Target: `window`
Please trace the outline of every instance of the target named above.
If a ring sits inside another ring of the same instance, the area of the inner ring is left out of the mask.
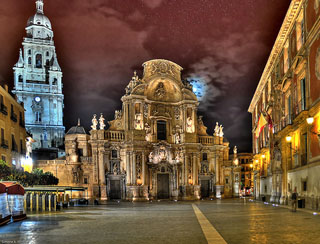
[[[42,55],[41,54],[37,54],[36,57],[36,68],[42,68]]]
[[[36,112],[35,115],[35,121],[37,122],[41,122],[41,112]]]
[[[46,55],[48,57],[50,55],[48,51],[47,50]]]
[[[300,89],[301,103],[300,101],[301,107],[301,111],[304,110],[306,110],[306,95],[305,82],[305,78],[304,78],[300,80]]]
[[[267,193],[267,185],[265,185],[265,193]]]
[[[78,149],[78,156],[83,156],[83,149]]]
[[[22,75],[19,75],[18,80],[19,82],[23,82],[23,78]]]
[[[117,158],[118,157],[117,154],[117,150],[112,150],[111,153],[112,158]]]
[[[302,191],[307,191],[307,181],[305,180],[306,181],[302,181]]]
[[[303,15],[303,11],[302,11],[297,20],[296,29],[296,39],[297,47],[296,47],[298,51],[299,51],[302,46],[304,42],[304,24]]]
[[[32,60],[30,56],[28,59],[28,64],[32,65],[30,64],[32,64]]]
[[[228,178],[225,179],[226,183],[227,185],[228,183]]]
[[[162,120],[158,121],[157,122],[157,139],[160,140],[165,140],[167,139],[166,134],[166,121],[160,121]]]
[[[2,161],[6,162],[6,156],[4,155],[2,155],[1,158]]]
[[[18,151],[17,144],[16,144],[14,135],[12,135],[12,151]]]
[[[203,153],[203,160],[207,160],[207,153]]]
[[[284,67],[283,65],[284,69],[284,73],[286,73],[288,71],[289,67],[289,43],[287,39],[284,49],[284,53],[283,57],[284,59],[283,58]]]
[[[84,177],[84,184],[88,184],[88,178],[86,177]]]
[[[31,54],[31,50],[29,48],[28,53],[30,56]]]
[[[23,152],[24,148],[23,150],[23,142],[20,138],[20,152]]]
[[[53,83],[52,81],[52,85],[57,85],[57,78],[54,78]]]

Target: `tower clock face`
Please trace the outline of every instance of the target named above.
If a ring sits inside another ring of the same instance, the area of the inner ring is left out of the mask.
[[[35,97],[34,99],[38,104],[41,100],[41,98],[39,96]]]

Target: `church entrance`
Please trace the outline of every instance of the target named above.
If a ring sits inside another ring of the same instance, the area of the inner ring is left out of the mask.
[[[209,197],[209,191],[210,189],[209,180],[201,180],[201,196],[202,198],[206,198]]]
[[[157,198],[160,199],[169,199],[169,174],[157,174]]]
[[[110,191],[109,196],[111,200],[114,199],[121,199],[121,189],[120,180],[110,180]]]

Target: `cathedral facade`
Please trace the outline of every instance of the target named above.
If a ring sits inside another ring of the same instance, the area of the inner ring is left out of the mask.
[[[53,37],[53,33],[50,20],[44,15],[43,6],[43,0],[36,0],[36,14],[29,18],[26,29],[27,36],[23,40],[18,62],[13,66],[14,74],[14,88],[13,93],[17,95],[19,101],[24,103],[25,113],[25,123],[27,131],[31,133],[35,142],[33,145],[34,148],[42,148],[57,147],[63,144],[65,129],[63,125],[63,118],[64,96],[62,93],[62,74],[61,69],[58,63]]]
[[[202,117],[197,115],[197,110],[199,103],[190,83],[181,81],[181,67],[173,62],[158,59],[143,63],[144,73],[141,80],[135,73],[125,90],[126,94],[122,97],[122,109],[115,112],[115,119],[109,122],[109,128],[105,130],[105,122],[102,114],[98,116],[94,115],[92,122],[92,129],[89,136],[80,125],[71,128],[66,135],[65,143],[66,151],[66,160],[38,161],[36,167],[42,168],[46,171],[50,171],[60,179],[59,184],[88,187],[88,197],[98,198],[102,200],[113,199],[123,199],[136,201],[154,199],[191,200],[209,197],[230,197],[239,195],[240,169],[235,153],[234,159],[229,160],[229,144],[223,136],[223,127],[216,125],[214,135],[207,135],[207,127],[203,124]]]

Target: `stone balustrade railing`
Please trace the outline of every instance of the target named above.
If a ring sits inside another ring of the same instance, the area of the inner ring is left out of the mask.
[[[212,136],[199,136],[199,143],[203,144],[204,145],[213,145],[214,143],[214,137]]]
[[[105,134],[105,139],[112,141],[121,141],[125,140],[125,135],[123,131],[106,131]]]

